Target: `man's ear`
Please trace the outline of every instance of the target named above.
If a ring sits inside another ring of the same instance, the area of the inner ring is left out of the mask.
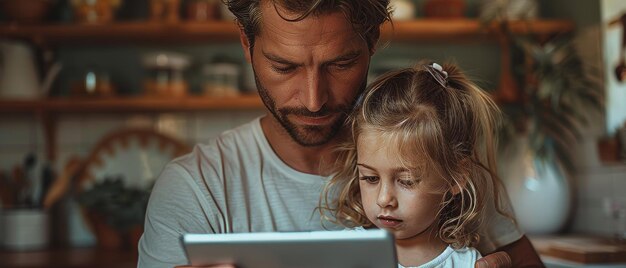
[[[240,26],[239,29],[239,36],[242,47],[243,48],[245,57],[247,62],[249,63],[253,62],[251,60],[250,47],[251,45],[247,37],[244,32],[243,27]]]
[[[370,57],[374,55],[377,49],[377,47],[380,37],[380,28],[379,31],[372,37],[371,42],[371,47],[369,48],[370,56]]]

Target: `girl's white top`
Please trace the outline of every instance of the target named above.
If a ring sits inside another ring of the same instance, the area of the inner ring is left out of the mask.
[[[481,258],[481,254],[474,248],[467,247],[459,249],[455,249],[450,246],[448,246],[442,253],[430,261],[422,265],[414,267],[406,267],[398,263],[398,268],[419,268],[460,267],[474,267],[477,260]],[[357,227],[347,230],[355,231],[359,231],[366,230],[362,227]]]
[[[449,246],[441,253],[441,254],[432,260],[424,264],[416,267],[421,268],[450,267],[473,267],[478,259],[481,258],[481,255],[476,249],[467,247],[459,249],[455,249]],[[398,265],[399,268],[415,268],[413,267],[406,267],[399,264]]]

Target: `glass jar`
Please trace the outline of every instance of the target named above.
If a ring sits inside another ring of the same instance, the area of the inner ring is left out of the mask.
[[[76,97],[110,97],[115,95],[116,91],[115,87],[111,81],[109,74],[103,71],[96,68],[87,68],[80,78],[80,80],[76,80],[72,82],[70,88],[70,92],[71,96]]]
[[[114,20],[114,11],[118,8],[120,4],[120,0],[72,0],[72,4],[75,18],[77,22],[84,23],[92,23],[96,24],[103,23],[108,23]]]
[[[180,0],[150,0],[150,16],[151,20],[156,21],[161,21],[170,22],[170,23],[179,21]]]
[[[190,64],[190,60],[188,56],[182,54],[171,52],[159,52],[145,55],[143,60],[144,66],[149,74],[144,81],[144,85],[145,93],[150,96],[171,97],[182,97],[188,95],[188,84],[184,77],[184,72]]]
[[[194,21],[203,21],[218,20],[220,16],[219,2],[212,0],[192,0],[187,3],[186,8],[186,16],[187,20]]]
[[[204,80],[203,88],[204,94],[212,96],[234,96],[239,94],[240,67],[237,63],[221,62],[204,65],[202,72]]]

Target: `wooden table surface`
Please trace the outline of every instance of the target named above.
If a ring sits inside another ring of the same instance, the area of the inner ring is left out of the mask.
[[[560,236],[529,237],[537,251],[543,256],[581,264],[603,264],[607,265],[616,264],[623,265],[619,267],[626,267],[626,243],[618,243],[608,238],[591,235],[566,235]]]
[[[28,268],[54,268],[58,267],[77,268],[86,268],[91,267],[95,268],[114,267],[118,267],[122,268],[129,267],[136,267],[137,263],[137,252],[131,249],[125,250],[107,250],[95,248],[70,248],[68,249],[55,249],[36,251],[18,251],[0,250],[0,267],[5,268],[15,268],[19,267]]]

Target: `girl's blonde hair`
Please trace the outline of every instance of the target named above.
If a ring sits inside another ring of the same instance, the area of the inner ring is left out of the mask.
[[[445,189],[440,189],[443,196],[439,212],[438,234],[443,241],[457,248],[477,245],[479,238],[478,230],[488,201],[499,200],[498,188],[500,183],[496,171],[494,151],[496,145],[495,130],[500,111],[489,96],[473,83],[454,64],[444,64],[443,69],[448,75],[436,70],[430,65],[420,63],[414,67],[390,72],[381,76],[366,89],[347,120],[352,129],[352,137],[339,147],[336,173],[324,189],[320,202],[323,218],[349,227],[358,226],[373,226],[364,213],[359,188],[356,145],[363,130],[374,131],[381,135],[381,141],[394,146],[404,166],[430,174],[445,181]],[[457,194],[452,194],[451,189],[455,188],[461,191]],[[504,214],[496,204],[498,212]],[[495,199],[486,198],[491,194]]]

